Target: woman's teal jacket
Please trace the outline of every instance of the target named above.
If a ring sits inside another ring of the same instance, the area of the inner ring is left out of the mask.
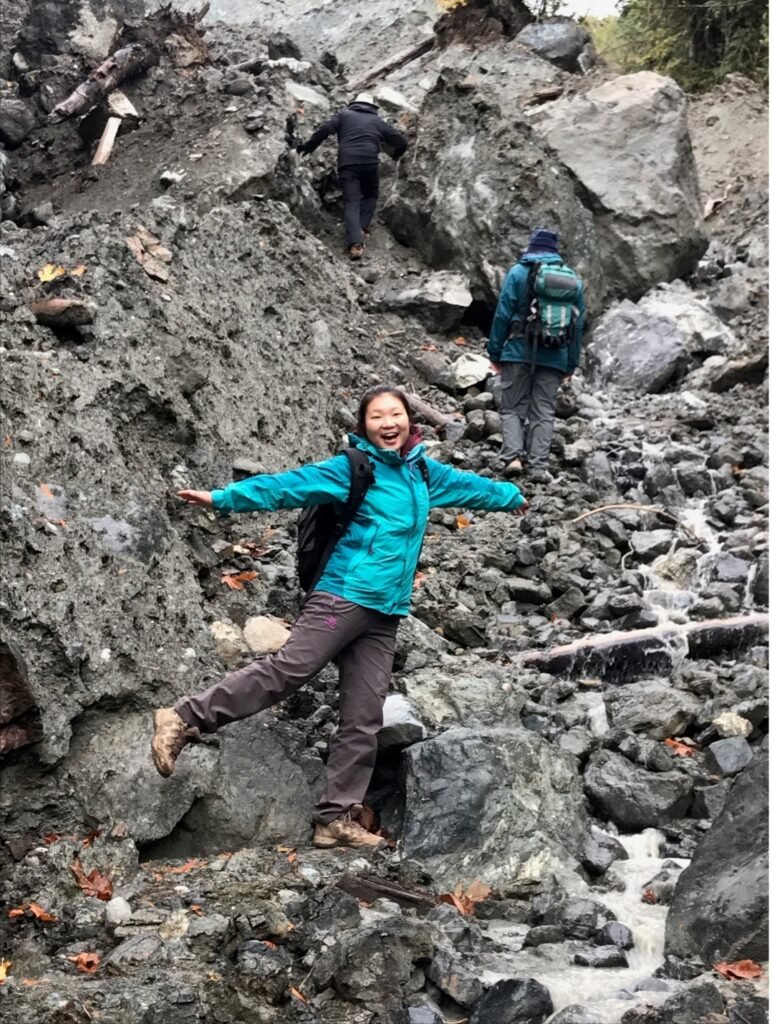
[[[460,507],[491,510],[515,510],[526,503],[515,484],[498,482],[425,458],[423,445],[417,445],[404,458],[396,451],[377,449],[369,442],[351,434],[350,442],[368,454],[374,469],[374,479],[357,514],[333,552],[316,588],[387,615],[407,616],[415,574],[430,507]],[[213,505],[217,510],[238,512],[300,508],[332,502],[345,502],[349,493],[351,473],[349,460],[341,455],[279,474],[258,475],[211,492]],[[428,486],[417,463],[423,458],[428,471]]]

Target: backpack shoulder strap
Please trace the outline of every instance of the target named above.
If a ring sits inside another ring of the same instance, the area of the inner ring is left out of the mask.
[[[427,490],[430,486],[430,477],[427,463],[425,458],[423,457],[417,460],[417,466],[427,488]]]
[[[348,458],[351,469],[351,480],[349,494],[345,504],[341,518],[342,525],[347,525],[354,516],[361,505],[368,489],[374,481],[374,471],[370,459],[366,453],[357,448],[348,447],[341,453]]]

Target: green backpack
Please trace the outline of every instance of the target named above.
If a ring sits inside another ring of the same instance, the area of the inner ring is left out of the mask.
[[[520,327],[528,340],[547,349],[557,349],[565,347],[573,340],[581,285],[578,275],[566,264],[534,262],[529,270],[527,289],[527,313],[525,323]]]

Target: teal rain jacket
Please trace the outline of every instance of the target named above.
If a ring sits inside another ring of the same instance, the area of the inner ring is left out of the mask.
[[[415,574],[430,507],[461,507],[490,510],[515,510],[526,502],[515,484],[498,482],[425,458],[423,445],[417,445],[404,458],[395,451],[378,449],[369,442],[351,434],[350,443],[369,454],[375,478],[348,529],[336,545],[316,589],[388,615],[407,616]],[[217,510],[241,512],[298,508],[347,500],[351,477],[350,462],[340,454],[326,460],[281,473],[255,476],[211,492],[213,505]],[[424,457],[429,479],[428,488],[417,462]]]
[[[583,286],[580,290],[577,304],[578,312],[573,341],[563,348],[551,349],[537,346],[534,360],[531,345],[524,336],[508,339],[511,324],[516,319],[525,320],[527,313],[527,282],[530,264],[534,262],[553,263],[563,263],[562,257],[554,254],[541,253],[523,256],[508,272],[503,283],[488,340],[487,353],[492,363],[511,362],[527,363],[558,370],[569,376],[578,367],[585,314],[585,303]]]

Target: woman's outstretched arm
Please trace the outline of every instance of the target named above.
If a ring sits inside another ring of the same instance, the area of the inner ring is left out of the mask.
[[[496,481],[478,475],[472,472],[461,471],[447,465],[426,459],[429,470],[429,496],[432,507],[463,507],[475,509],[512,511],[521,515],[527,511],[528,505],[527,501],[517,486],[511,483]]]

